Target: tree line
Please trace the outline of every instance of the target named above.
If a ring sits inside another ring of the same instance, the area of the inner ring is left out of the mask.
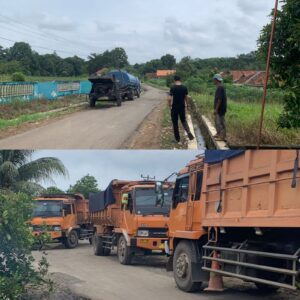
[[[171,54],[167,54],[158,59],[154,59],[144,63],[138,64],[130,65],[126,51],[122,48],[118,48],[98,54],[93,53],[85,60],[77,56],[62,58],[55,53],[42,55],[32,49],[28,43],[22,42],[18,42],[9,48],[0,47],[0,74],[12,74],[18,72],[33,76],[53,76],[64,77],[81,76],[94,73],[99,70],[105,68],[124,68],[137,75],[142,76],[146,74],[155,72],[159,69],[183,69],[183,71],[189,70],[188,74],[200,70],[211,69],[216,68],[222,70],[240,69],[245,70],[253,69],[257,70],[262,68],[263,64],[257,57],[256,52],[252,52],[248,54],[243,54],[236,57],[220,58],[213,58],[205,59],[186,57],[177,62],[175,57]]]

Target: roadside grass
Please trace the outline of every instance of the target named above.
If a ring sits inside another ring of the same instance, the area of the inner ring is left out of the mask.
[[[38,82],[57,81],[73,81],[88,80],[88,75],[86,75],[75,77],[66,77],[48,76],[27,76],[25,75],[27,83],[28,82]],[[11,82],[11,75],[0,74],[0,82]]]
[[[183,150],[188,148],[188,143],[186,137],[185,139],[184,131],[180,123],[180,125],[179,125],[182,144],[183,145],[178,145],[175,141],[173,130],[173,127],[170,114],[170,109],[168,106],[164,109],[163,116],[162,126],[161,133],[161,141],[162,149],[171,150],[169,149],[174,149]]]
[[[169,89],[166,85],[166,81],[165,80],[157,79],[148,79],[150,80],[146,80],[144,83],[150,86],[164,90],[169,91]]]
[[[247,146],[256,145],[261,111],[261,105],[259,102],[239,101],[231,101],[229,97],[228,108],[228,112],[226,116],[228,135],[228,143],[232,146]],[[300,144],[300,129],[288,129],[278,128],[277,121],[283,109],[283,105],[279,103],[272,103],[266,106],[265,117],[262,138],[262,145],[285,146],[295,146]],[[192,96],[195,100],[201,114],[206,115],[214,123],[213,108],[213,96],[206,94],[194,94]]]
[[[0,131],[6,130],[10,128],[15,128],[19,127],[25,123],[36,123],[38,122],[47,120],[51,118],[55,118],[64,115],[71,113],[77,110],[75,109],[77,108],[69,108],[65,110],[57,112],[41,112],[30,114],[25,114],[13,119],[8,119],[10,120],[4,119],[0,119]]]
[[[16,98],[12,100],[12,101],[8,103],[4,103],[0,104],[0,120],[10,120],[15,119],[19,117],[33,114],[42,112],[46,112],[57,109],[67,107],[71,105],[78,104],[86,101],[85,96],[75,96],[70,96],[55,100],[42,100],[44,99],[39,100],[25,101],[21,99]]]

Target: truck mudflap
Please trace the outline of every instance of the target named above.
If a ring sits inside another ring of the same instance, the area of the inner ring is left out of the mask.
[[[293,290],[299,289],[299,264],[300,248],[294,254],[278,253],[251,250],[245,249],[245,242],[241,243],[239,247],[230,248],[218,246],[214,243],[210,242],[204,246],[203,245],[204,253],[203,260],[205,265],[201,268],[205,271],[214,273],[229,277],[233,277],[258,284]],[[220,269],[212,269],[211,264],[214,261],[220,264]],[[281,265],[285,267],[278,267],[278,261],[281,261]],[[219,253],[219,256],[214,256],[215,252]],[[263,259],[267,259],[268,263],[264,263]],[[270,261],[274,262],[274,265],[270,265]],[[253,260],[248,261],[250,256]],[[284,278],[284,280],[280,280],[279,278]],[[258,274],[264,274],[261,276]]]

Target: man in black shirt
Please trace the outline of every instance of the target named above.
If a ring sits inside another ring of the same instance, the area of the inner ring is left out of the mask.
[[[178,124],[178,119],[179,117],[184,128],[187,133],[190,140],[193,140],[194,138],[193,134],[191,133],[190,129],[186,120],[186,110],[187,104],[188,90],[183,84],[182,86],[181,80],[179,76],[175,75],[174,80],[175,84],[172,86],[170,90],[169,105],[171,108],[171,116],[174,130],[174,134],[175,138],[178,143],[180,142],[180,136]]]
[[[227,110],[227,98],[226,91],[222,83],[224,81],[223,80],[221,76],[222,75],[216,74],[213,79],[214,79],[214,83],[217,87],[215,95],[214,106],[215,123],[217,131],[217,136],[216,134],[215,138],[226,141],[226,128],[225,117]]]

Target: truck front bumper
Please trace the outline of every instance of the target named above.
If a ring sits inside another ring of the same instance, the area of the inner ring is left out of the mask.
[[[138,237],[137,237],[136,240],[136,247],[148,250],[160,251],[164,252],[165,250],[165,241],[167,241],[167,239],[157,238]]]
[[[52,240],[55,240],[63,237],[62,232],[60,231],[33,231],[33,233],[31,233],[35,236],[38,236],[46,233],[50,235]]]

